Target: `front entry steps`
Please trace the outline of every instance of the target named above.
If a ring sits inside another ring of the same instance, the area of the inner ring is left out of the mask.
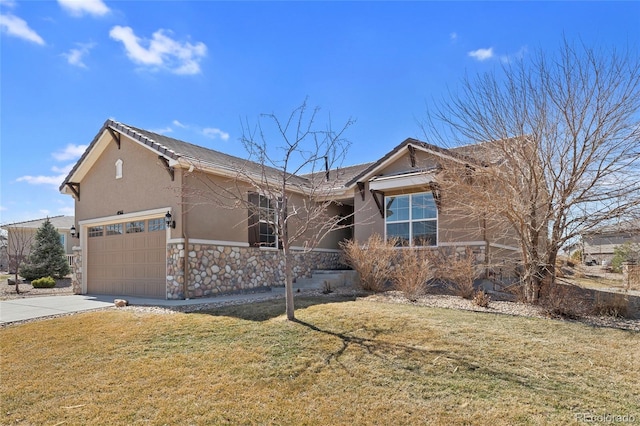
[[[350,270],[314,270],[311,277],[304,277],[296,279],[293,285],[293,290],[312,289],[325,289],[325,285],[329,285],[332,290],[338,287],[352,287],[357,283],[358,275],[356,271]]]

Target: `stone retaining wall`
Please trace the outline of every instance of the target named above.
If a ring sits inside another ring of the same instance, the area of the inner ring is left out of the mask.
[[[284,259],[281,250],[229,246],[210,244],[189,244],[187,251],[182,243],[168,245],[167,288],[167,299],[194,298],[241,292],[265,290],[273,286],[284,286],[285,279],[284,270]],[[339,251],[315,251],[306,253],[298,251],[293,253],[295,263],[293,269],[294,278],[310,276],[312,269],[344,269]],[[188,256],[187,290],[185,295],[184,276],[184,256]]]

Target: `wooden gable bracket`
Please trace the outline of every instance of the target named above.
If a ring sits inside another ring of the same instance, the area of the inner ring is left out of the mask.
[[[108,127],[108,129],[113,139],[116,143],[119,150],[121,147],[121,142],[120,135],[119,133],[114,131],[111,127]]]
[[[164,167],[167,171],[169,174],[171,178],[171,181],[174,181],[174,168],[170,166],[168,160],[164,157],[160,155],[161,156],[158,156],[159,159],[162,163]]]
[[[415,147],[411,145],[407,145],[407,146],[409,153],[411,167],[416,167],[416,160]]]
[[[441,193],[440,186],[436,183],[431,183],[430,186],[431,192],[432,192],[435,203],[438,210],[439,212],[441,209]]]
[[[375,202],[378,208],[382,218],[386,217],[385,216],[384,207],[384,193],[380,191],[374,190],[370,190],[370,191]],[[381,199],[378,198],[378,196],[381,196]]]
[[[363,202],[365,199],[365,183],[363,182],[357,182],[357,186],[361,196]]]
[[[78,201],[80,201],[80,183],[67,182],[66,185],[71,191],[77,200]]]

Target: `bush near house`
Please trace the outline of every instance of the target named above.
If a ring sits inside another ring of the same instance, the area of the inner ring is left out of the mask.
[[[640,244],[636,244],[629,242],[623,244],[614,248],[614,256],[612,260],[611,266],[613,272],[622,273],[622,264],[626,262],[632,261],[636,261],[640,260]]]
[[[345,263],[358,272],[360,279],[360,285],[363,290],[377,292],[384,291],[387,287],[387,283],[391,280],[393,273],[393,262],[396,256],[395,244],[395,240],[389,240],[385,242],[383,238],[377,233],[368,238],[367,242],[363,246],[353,240],[349,240],[339,243],[343,250]]]
[[[48,276],[46,277],[45,277],[33,280],[31,283],[34,288],[51,288],[55,287],[56,283],[56,281],[53,277],[49,276]]]
[[[429,283],[433,281],[435,268],[432,262],[429,249],[424,250],[404,248],[398,251],[392,276],[393,287],[397,290],[402,292],[408,300],[415,301],[426,293]]]

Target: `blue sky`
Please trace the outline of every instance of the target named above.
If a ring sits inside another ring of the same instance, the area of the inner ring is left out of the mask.
[[[601,46],[638,46],[640,39],[640,2],[257,2],[60,0],[56,1],[0,0],[0,139],[1,145],[0,224],[60,214],[73,214],[73,198],[58,193],[58,186],[84,149],[108,118],[239,156],[245,155],[239,141],[241,118],[254,123],[259,113],[287,114],[308,96],[310,105],[321,106],[324,120],[342,125],[350,116],[357,121],[345,134],[351,142],[347,163],[356,164],[376,160],[407,137],[422,137],[418,123],[431,99],[445,95],[465,75],[489,71],[505,61],[539,50],[555,50],[563,37]]]

